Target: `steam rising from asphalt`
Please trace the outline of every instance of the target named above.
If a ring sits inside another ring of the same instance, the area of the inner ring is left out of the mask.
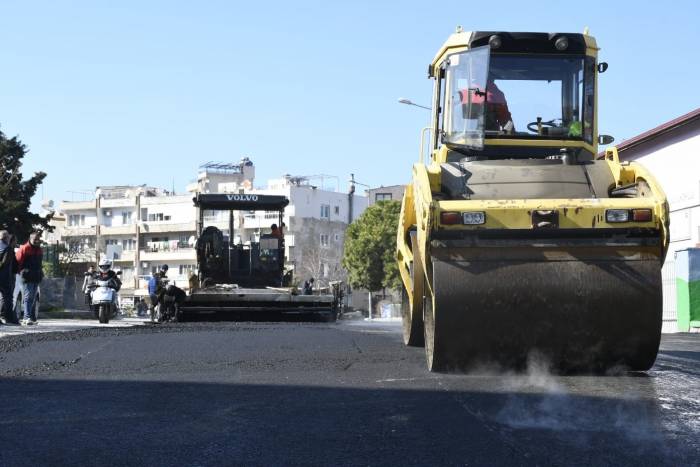
[[[514,429],[533,429],[566,431],[581,442],[585,442],[589,435],[603,432],[620,435],[635,441],[647,441],[660,440],[662,436],[652,401],[637,394],[625,392],[625,377],[596,378],[592,381],[588,391],[584,394],[574,394],[567,389],[565,382],[567,377],[556,377],[552,374],[550,362],[540,354],[534,353],[529,356],[525,374],[506,374],[504,382],[508,394],[505,403],[495,417],[497,422]],[[609,397],[612,388],[617,397]],[[585,376],[576,376],[573,378],[588,378]]]

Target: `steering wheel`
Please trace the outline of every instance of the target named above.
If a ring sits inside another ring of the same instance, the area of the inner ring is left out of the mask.
[[[539,124],[540,125],[544,127],[551,127],[555,128],[560,126],[555,123],[555,119],[553,119],[549,121],[540,121]],[[532,132],[534,133],[539,134],[538,127],[538,122],[532,122],[527,124],[527,129]]]

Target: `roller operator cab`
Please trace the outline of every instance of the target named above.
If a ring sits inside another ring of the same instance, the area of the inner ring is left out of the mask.
[[[544,355],[552,366],[566,370],[603,370],[615,366],[644,371],[654,363],[660,339],[662,302],[660,269],[668,246],[668,204],[655,178],[638,163],[620,163],[614,146],[598,155],[598,144],[608,144],[613,138],[599,134],[596,115],[598,77],[608,66],[598,62],[596,39],[586,34],[490,32],[468,32],[458,29],[442,46],[428,69],[434,84],[428,160],[414,164],[411,184],[406,187],[397,237],[397,257],[404,286],[403,297],[404,341],[409,345],[425,345],[428,367],[433,370],[467,369],[482,365],[523,366],[532,355]]]

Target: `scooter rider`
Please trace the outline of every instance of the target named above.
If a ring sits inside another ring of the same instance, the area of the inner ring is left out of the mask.
[[[108,259],[104,259],[98,264],[99,270],[96,280],[105,281],[110,281],[110,287],[118,292],[120,290],[122,283],[117,274],[112,269],[112,262]]]

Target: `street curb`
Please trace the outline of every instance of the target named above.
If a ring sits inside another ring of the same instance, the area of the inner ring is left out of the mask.
[[[46,311],[44,312],[40,311],[38,317],[41,319],[76,319],[87,320],[94,319],[93,313],[91,311],[79,310],[66,310],[62,311]]]

